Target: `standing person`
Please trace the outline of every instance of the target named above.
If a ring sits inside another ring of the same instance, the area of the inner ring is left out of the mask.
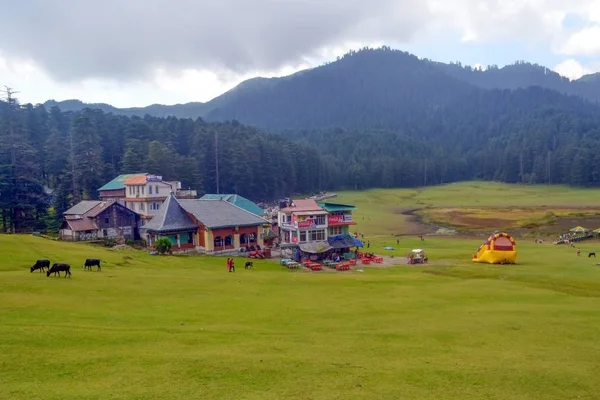
[[[577,256],[580,256],[580,250],[578,247],[577,252]]]
[[[399,239],[397,237],[397,241],[396,239],[397,242],[397,245],[399,245]]]
[[[231,260],[228,256],[227,261],[227,268],[228,272],[231,272]]]
[[[230,265],[230,272],[235,272],[235,267],[234,260],[235,259],[231,258]]]
[[[370,241],[368,241],[367,244],[367,248],[370,248]]]

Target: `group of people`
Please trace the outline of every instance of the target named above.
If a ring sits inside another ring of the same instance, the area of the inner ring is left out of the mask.
[[[235,266],[234,259],[232,258],[228,258],[227,261],[227,266],[228,272],[235,272]]]

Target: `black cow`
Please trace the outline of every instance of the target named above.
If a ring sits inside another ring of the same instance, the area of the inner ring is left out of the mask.
[[[251,261],[247,261],[245,264],[245,269],[253,268],[253,262]]]
[[[36,270],[40,270],[41,273],[42,271],[43,273],[44,269],[49,269],[50,267],[50,261],[46,259],[41,259],[43,260],[37,260],[35,264],[30,268],[30,272],[32,272]]]
[[[62,271],[66,272],[65,273],[65,277],[69,276],[70,278],[71,274],[70,269],[70,264],[56,263],[52,265],[52,266],[47,272],[47,276],[48,278],[52,272],[56,277],[56,274],[58,274],[60,278],[60,273]]]
[[[97,270],[100,271],[101,269],[100,260],[98,259],[86,259],[83,268],[91,271],[91,270],[93,266],[97,266],[98,267]]]

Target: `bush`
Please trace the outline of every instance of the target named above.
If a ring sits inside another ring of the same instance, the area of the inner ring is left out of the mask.
[[[111,248],[115,246],[116,246],[117,242],[116,239],[112,238],[105,238],[103,241],[105,247],[107,247]]]
[[[132,247],[136,244],[134,240],[130,239],[126,240],[125,244],[131,247]]]
[[[159,254],[165,254],[170,252],[172,247],[171,242],[169,239],[170,238],[162,237],[156,240],[154,244],[155,249],[157,250]]]

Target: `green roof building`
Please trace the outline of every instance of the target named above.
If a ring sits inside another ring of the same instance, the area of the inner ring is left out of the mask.
[[[265,212],[265,211],[253,202],[239,195],[235,194],[206,194],[199,199],[201,200],[223,200],[247,211],[258,216],[262,216]]]

